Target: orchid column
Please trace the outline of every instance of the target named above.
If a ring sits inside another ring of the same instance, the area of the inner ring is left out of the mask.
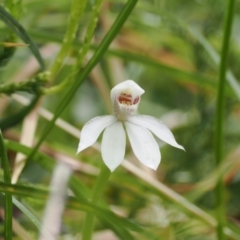
[[[111,91],[111,100],[114,112],[114,114],[112,115],[101,116],[94,118],[85,124],[82,130],[77,153],[78,153],[90,146],[97,141],[99,135],[103,132],[101,148],[102,157],[104,162],[111,172],[112,172],[120,165],[124,158],[125,153],[126,139],[125,129],[134,153],[140,162],[152,169],[156,170],[160,163],[161,157],[158,145],[152,133],[161,140],[177,148],[184,149],[182,146],[177,143],[172,133],[162,122],[155,118],[150,116],[137,114],[137,109],[141,99],[141,95],[145,92],[142,88],[132,80],[127,80],[115,86]],[[103,189],[103,185],[107,182],[107,178],[110,176],[110,172],[104,166],[95,185],[92,200],[93,203],[97,203],[97,199],[101,196],[99,189]],[[89,214],[87,217],[83,233],[83,240],[91,239],[91,235],[93,223],[94,214]]]

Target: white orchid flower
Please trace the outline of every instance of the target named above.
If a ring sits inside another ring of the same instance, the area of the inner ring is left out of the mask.
[[[152,133],[161,140],[177,148],[184,149],[182,146],[177,143],[171,131],[158,119],[147,115],[138,115],[136,114],[138,106],[139,105],[141,96],[144,92],[142,88],[132,80],[127,80],[115,86],[111,91],[111,100],[114,110],[114,115],[110,115],[95,117],[85,124],[81,132],[80,141],[77,152],[78,153],[87,148],[97,141],[100,134],[104,131],[102,140],[101,149],[102,157],[104,162],[111,171],[113,171],[120,165],[124,158],[125,153],[126,139],[125,129],[127,133],[134,153],[140,162],[152,169],[156,170],[160,162],[161,157],[159,147]]]

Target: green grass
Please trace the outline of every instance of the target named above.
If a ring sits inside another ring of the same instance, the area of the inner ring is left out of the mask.
[[[0,126],[2,133],[0,140],[1,171],[0,176],[0,214],[5,213],[5,218],[0,224],[0,237],[7,239],[37,239],[41,230],[48,236],[52,233],[42,222],[45,207],[48,202],[51,178],[57,161],[66,161],[75,167],[68,184],[69,189],[61,224],[60,238],[82,236],[84,240],[108,230],[120,239],[209,240],[240,239],[239,223],[240,209],[239,179],[240,133],[239,102],[240,98],[239,69],[240,60],[238,22],[234,20],[239,18],[239,3],[229,0],[229,6],[223,1],[169,1],[123,0],[69,1],[65,0],[33,1],[29,0],[15,1],[7,0],[0,3]],[[81,127],[91,118],[109,113],[109,92],[114,85],[127,79],[134,79],[144,90],[139,107],[140,114],[152,114],[170,127],[178,143],[184,146],[186,153],[160,142],[162,161],[156,172],[150,171],[137,162],[128,142],[126,152],[127,160],[110,175],[104,171],[99,175],[103,163],[98,144],[76,155]],[[17,167],[16,160],[21,152],[26,163],[17,183],[11,185],[11,177]],[[6,47],[6,43],[24,43],[29,45],[23,46]],[[25,104],[19,103],[20,99],[16,94],[25,98]]]

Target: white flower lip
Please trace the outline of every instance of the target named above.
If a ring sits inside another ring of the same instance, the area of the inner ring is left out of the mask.
[[[111,99],[112,103],[117,100],[121,103],[125,101],[125,102],[133,104],[137,104],[139,102],[140,98],[140,97],[145,91],[137,84],[132,80],[127,80],[115,86],[111,91]]]
[[[127,80],[115,86],[111,91],[111,99],[114,111],[115,116],[121,121],[125,121],[129,115],[133,115],[136,113],[138,106],[140,102],[140,98],[144,91],[141,87],[132,80]]]
[[[124,125],[135,156],[140,160],[140,162],[152,169],[156,170],[160,163],[161,157],[158,145],[152,133],[158,138],[175,147],[184,150],[182,146],[177,143],[171,131],[159,120],[151,116],[141,115],[135,115],[139,102],[140,104],[140,98],[144,91],[141,87],[132,80],[127,80],[115,86],[111,91],[111,99],[114,110],[114,115],[103,116],[94,118],[85,124],[82,130],[77,153],[78,153],[90,146],[95,142],[96,142],[100,134],[104,131],[102,141],[101,150],[103,161],[110,170],[113,171],[120,165],[124,158],[126,142],[126,136],[123,125]]]

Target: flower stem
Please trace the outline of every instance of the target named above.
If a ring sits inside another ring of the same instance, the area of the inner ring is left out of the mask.
[[[95,183],[91,200],[91,203],[96,204],[98,203],[101,197],[105,186],[111,174],[110,170],[103,164],[101,171]],[[90,212],[88,213],[87,213],[85,221],[83,227],[82,236],[82,240],[91,240],[91,238],[94,226],[94,213]]]
[[[58,85],[45,90],[44,93],[47,94],[51,94],[56,93],[60,91],[65,89],[74,79],[78,73],[82,66],[83,62],[84,59],[87,53],[90,46],[91,41],[93,37],[95,28],[97,23],[98,17],[98,16],[102,3],[103,0],[96,0],[95,4],[92,8],[92,17],[89,25],[87,29],[83,44],[79,51],[79,52],[76,63],[73,68],[71,74],[62,82]]]
[[[55,124],[55,122],[72,99],[79,86],[81,85],[93,68],[100,60],[104,54],[107,50],[109,46],[116,36],[131,13],[135,6],[138,0],[129,0],[121,12],[118,16],[111,28],[106,35],[96,50],[94,54],[85,67],[82,71],[78,79],[75,79],[73,83],[70,87],[67,93],[62,100],[59,105],[55,112],[54,116],[45,128],[39,139],[37,143],[28,157],[26,161],[26,165],[34,156],[42,143],[48,135]]]
[[[225,18],[224,27],[224,33],[222,46],[220,66],[219,67],[219,80],[216,107],[215,133],[215,154],[216,164],[218,167],[224,157],[222,157],[223,147],[223,135],[224,137],[223,130],[224,125],[225,103],[225,98],[224,94],[225,90],[225,83],[227,67],[227,60],[229,49],[229,41],[231,33],[231,29],[233,21],[234,11],[234,6],[235,0],[228,0],[228,4],[227,11]],[[220,177],[215,188],[216,200],[217,217],[218,221],[217,230],[217,240],[225,240],[224,232],[224,228],[226,221],[225,202],[224,189],[224,185],[222,177]]]
[[[83,12],[85,8],[87,0],[73,0],[72,3],[70,15],[68,21],[67,29],[65,34],[61,48],[50,70],[51,76],[52,77],[54,77],[58,72],[62,64],[73,41],[75,37],[78,25],[79,19]]]

